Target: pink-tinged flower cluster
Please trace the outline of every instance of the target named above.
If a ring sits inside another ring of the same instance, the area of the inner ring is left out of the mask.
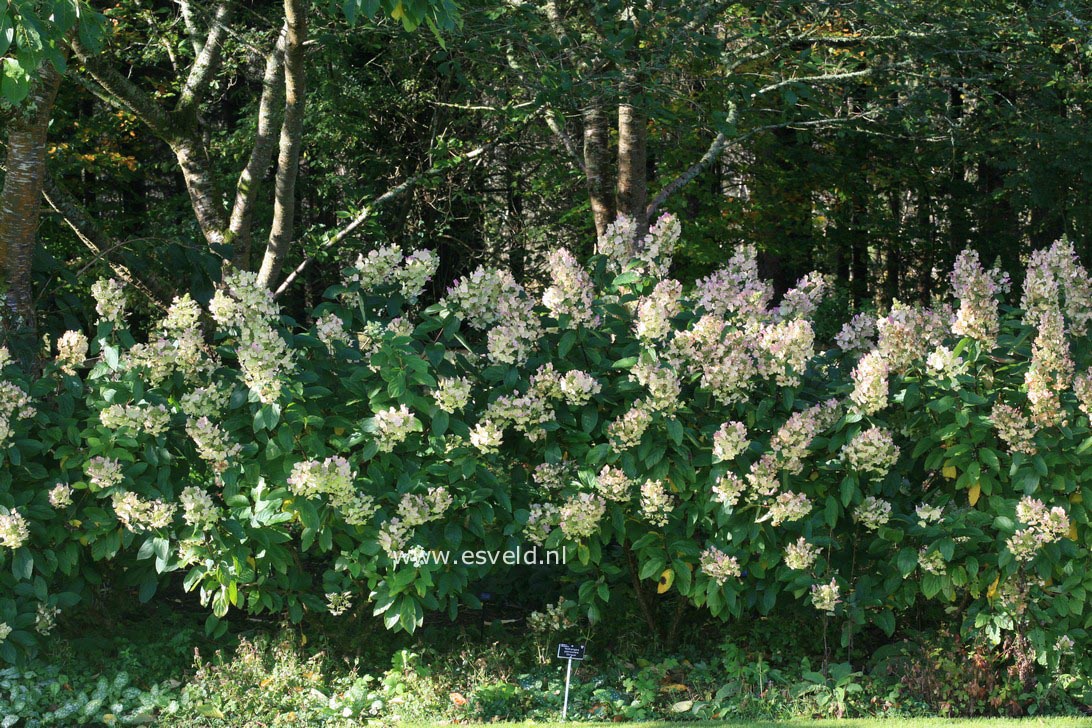
[[[1029,325],[1037,325],[1042,314],[1058,309],[1062,305],[1072,334],[1080,336],[1085,334],[1092,316],[1092,283],[1086,270],[1080,263],[1072,244],[1066,240],[1055,242],[1049,249],[1035,251],[1030,258],[1026,274],[1021,305],[1025,312],[1024,322]]]
[[[581,325],[597,326],[600,320],[593,307],[595,299],[595,287],[590,275],[567,249],[561,248],[549,254],[548,263],[553,284],[543,294],[542,300],[543,304],[555,318],[569,316],[570,328],[575,328]]]
[[[600,393],[602,388],[600,383],[591,375],[583,371],[573,370],[564,374],[559,381],[560,390],[566,402],[573,406],[582,406],[590,401],[592,397]]]
[[[343,456],[327,457],[324,461],[310,460],[294,463],[291,473],[286,482],[291,492],[298,497],[309,498],[353,492],[353,474],[350,464]]]
[[[1092,367],[1084,373],[1076,376],[1073,383],[1074,392],[1078,400],[1078,404],[1081,411],[1092,420]],[[0,436],[0,443],[4,439]]]
[[[868,530],[876,531],[890,520],[892,509],[890,502],[868,495],[854,510],[854,519]]]
[[[465,377],[457,377],[453,378],[441,377],[438,381],[433,396],[438,408],[443,411],[454,414],[462,410],[469,403],[473,386],[469,379]]]
[[[542,337],[543,329],[539,316],[534,312],[532,302],[524,297],[513,296],[499,300],[497,307],[500,321],[487,332],[487,351],[490,361],[496,364],[523,365]]]
[[[700,560],[700,568],[703,573],[716,583],[722,586],[730,579],[735,579],[740,577],[742,573],[737,558],[729,555],[711,545],[703,551]]]
[[[738,503],[746,488],[745,483],[735,474],[731,472],[727,472],[718,476],[712,488],[713,497],[714,501],[722,505],[726,508],[732,508]]]
[[[813,355],[815,338],[811,323],[807,320],[795,319],[764,326],[759,335],[758,346],[755,351],[759,374],[775,381],[778,386],[798,386],[809,361]]]
[[[637,337],[644,341],[656,342],[668,337],[673,330],[671,319],[681,311],[682,284],[675,280],[667,279],[659,282],[651,293],[640,300],[637,306],[635,329]]]
[[[484,455],[497,454],[502,443],[504,428],[497,423],[489,420],[482,420],[471,429],[469,438],[472,445]]]
[[[958,377],[967,373],[968,365],[963,358],[955,354],[953,350],[943,346],[939,346],[926,358],[926,371],[938,379],[954,384],[958,388]]]
[[[981,265],[978,252],[968,249],[961,252],[957,258],[950,279],[953,293],[960,302],[960,307],[952,322],[952,330],[955,335],[976,340],[986,349],[992,349],[996,342],[999,328],[999,316],[996,297],[998,293],[998,287],[994,279]]]
[[[91,491],[110,488],[119,485],[124,479],[121,465],[119,461],[101,456],[97,456],[85,463],[85,471]]]
[[[677,333],[670,343],[668,359],[681,371],[692,377],[700,377],[701,386],[712,393],[719,402],[728,405],[746,400],[749,395],[750,381],[759,372],[754,355],[756,344],[748,334],[725,324],[723,320],[711,314],[700,318],[691,329]]]
[[[634,406],[619,418],[610,423],[608,427],[608,435],[617,448],[623,450],[631,448],[639,444],[642,438],[652,421],[652,415],[646,408],[639,406]]]
[[[419,419],[413,414],[405,404],[401,404],[397,407],[392,407],[376,412],[374,418],[376,442],[380,452],[391,452],[395,447],[406,439],[410,433],[423,431],[423,426]]]
[[[648,394],[641,401],[641,407],[651,412],[673,412],[678,408],[681,389],[681,384],[675,371],[659,362],[653,361],[642,361],[631,369],[630,378],[645,388]]]
[[[123,527],[134,533],[140,533],[162,529],[170,526],[177,506],[157,499],[151,500],[141,498],[133,493],[118,490],[111,494],[111,501],[116,517]]]
[[[402,497],[397,508],[398,518],[408,527],[414,527],[442,519],[453,503],[453,496],[442,486],[428,488],[425,494],[406,493]]]
[[[1016,510],[1017,517],[1027,527],[1018,530],[1007,540],[1006,546],[1018,561],[1026,562],[1033,559],[1041,546],[1057,541],[1066,536],[1070,529],[1070,521],[1066,512],[1062,507],[1049,508],[1040,500],[1025,496],[1018,504]]]
[[[758,320],[765,317],[773,294],[772,286],[758,276],[757,249],[752,245],[740,246],[732,256],[726,268],[719,270],[697,282],[695,294],[698,306],[720,320],[730,312],[742,318]]]
[[[238,332],[236,352],[245,384],[265,404],[279,400],[282,386],[282,379],[295,368],[292,353],[273,324],[279,318],[279,310],[270,291],[257,283],[257,275],[248,271],[236,271],[225,276],[222,288],[218,289],[209,305],[210,312],[218,325]]]
[[[188,525],[192,526],[199,532],[208,531],[220,520],[221,513],[210,495],[202,489],[195,486],[188,486],[180,492],[179,501],[183,510],[183,519]]]
[[[818,308],[829,287],[829,282],[823,275],[817,272],[812,272],[799,280],[796,286],[785,294],[777,311],[777,315],[781,320],[806,319],[812,315]]]
[[[771,438],[769,447],[776,455],[782,469],[793,474],[799,474],[803,468],[804,460],[815,437],[835,423],[840,416],[840,407],[836,400],[832,399],[812,406],[805,411],[793,413]]]
[[[439,267],[439,256],[431,250],[424,249],[415,251],[403,259],[401,267],[396,273],[401,295],[411,302],[415,303]]]
[[[179,407],[188,417],[196,419],[203,417],[213,419],[218,418],[231,399],[231,388],[212,385],[199,387],[182,395],[179,400]]]
[[[749,445],[749,437],[746,427],[742,422],[734,421],[729,421],[722,424],[720,428],[714,433],[712,447],[713,462],[721,462],[733,460],[745,451]]]
[[[230,466],[230,462],[243,450],[240,444],[232,442],[229,437],[220,426],[214,423],[207,417],[202,417],[195,420],[191,419],[186,426],[186,430],[196,447],[198,455],[201,459],[207,462],[214,472],[221,473]]]
[[[572,539],[579,539],[586,538],[594,534],[599,528],[599,522],[605,513],[606,503],[604,499],[597,495],[585,492],[577,494],[570,498],[561,506],[559,514],[560,526],[565,535]]]
[[[100,411],[99,416],[100,422],[106,427],[113,430],[127,428],[139,433],[143,432],[154,437],[164,433],[168,429],[170,422],[170,414],[164,405],[114,404]]]
[[[333,312],[327,312],[315,320],[314,328],[317,337],[327,348],[328,352],[333,353],[337,344],[348,345],[350,336],[341,318]]]
[[[30,537],[29,524],[26,518],[15,509],[0,515],[0,546],[14,550],[23,546]]]
[[[747,486],[753,498],[758,499],[775,495],[780,487],[780,470],[776,454],[772,452],[766,452],[758,460],[752,463],[746,476]]]
[[[563,461],[559,463],[542,463],[535,468],[532,474],[532,479],[536,485],[547,490],[560,490],[570,484],[574,476],[575,469],[572,463],[568,461]]]
[[[878,427],[871,427],[860,432],[851,440],[843,446],[842,454],[849,466],[861,473],[870,474],[877,479],[883,478],[898,460],[900,449],[894,442],[891,432],[886,429]]]
[[[1069,354],[1069,348],[1064,329],[1064,322],[1060,310],[1055,309],[1041,312],[1038,324],[1039,331],[1033,345],[1031,363],[1025,376],[1031,419],[1040,428],[1066,424],[1065,411],[1061,405],[1060,394],[1069,388],[1072,381],[1074,365]]]
[[[28,394],[16,384],[12,382],[0,380],[0,448],[11,436],[14,430],[13,419],[29,419],[35,416],[36,410]]]
[[[637,240],[638,232],[636,221],[625,215],[619,215],[598,240],[597,252],[607,257],[609,270],[619,271],[628,266],[635,267],[643,273],[656,278],[665,278],[670,267],[673,253],[681,232],[681,225],[675,216],[665,212],[650,228],[642,240]]]
[[[992,409],[990,418],[998,432],[999,437],[1007,444],[1010,451],[1033,455],[1038,451],[1034,439],[1038,429],[1020,410],[1013,406],[998,402]]]
[[[777,494],[766,515],[758,520],[764,520],[769,519],[772,525],[776,527],[783,523],[799,520],[807,516],[813,508],[812,504],[804,493],[795,493],[790,491]]]
[[[421,293],[438,268],[439,257],[431,250],[416,251],[405,257],[398,245],[388,245],[371,251],[366,255],[360,255],[346,276],[345,283],[356,283],[366,291],[384,285],[398,286],[402,295],[409,301],[415,301]]]
[[[73,491],[72,487],[65,483],[57,483],[49,492],[48,498],[51,506],[56,509],[61,509],[66,508],[72,504],[73,495]]]
[[[854,388],[850,396],[857,412],[867,415],[872,415],[882,410],[887,405],[889,393],[889,380],[890,368],[882,355],[877,351],[872,351],[864,355],[859,361],[852,373]]]
[[[74,375],[77,368],[83,365],[87,357],[89,346],[88,338],[82,332],[69,330],[65,332],[57,341],[57,352],[56,362],[61,371],[69,375]]]
[[[528,392],[522,394],[502,395],[489,405],[484,415],[485,420],[492,422],[502,429],[511,423],[519,431],[526,435],[529,441],[536,442],[544,438],[546,433],[542,426],[546,423],[555,420],[556,414],[549,401],[533,386]]]
[[[96,303],[96,312],[101,322],[114,324],[119,326],[124,325],[127,305],[124,287],[115,279],[99,279],[91,287],[91,293]]]
[[[816,584],[811,587],[811,597],[813,606],[818,610],[823,612],[832,613],[841,601],[840,588],[836,580],[832,578],[828,584]]]
[[[784,560],[786,565],[791,569],[801,571],[805,571],[811,568],[814,564],[819,554],[819,549],[808,542],[804,537],[800,537],[795,543],[791,543],[786,546]]]
[[[674,508],[673,498],[668,494],[662,481],[646,480],[640,490],[640,504],[642,513],[647,521],[652,525],[662,527],[668,524],[671,512]]]
[[[634,481],[627,477],[623,470],[605,464],[596,477],[597,490],[605,499],[620,502],[629,502]],[[642,505],[644,504],[643,495],[644,490],[642,487]]]
[[[948,332],[948,328],[952,315],[951,311],[942,307],[937,309],[918,309],[907,306],[898,301],[894,301],[890,313],[876,322],[878,334],[877,351],[891,370],[900,371],[907,369],[914,362],[922,357],[923,352],[943,343]]]
[[[835,343],[843,352],[867,351],[873,348],[876,335],[876,317],[870,313],[862,312],[854,315],[849,321],[845,323],[840,331],[835,337]]]
[[[550,503],[543,503],[539,504],[532,504],[529,509],[528,519],[523,531],[526,538],[533,543],[540,545],[544,543],[552,530],[558,526],[561,517],[559,508]]]
[[[480,330],[485,330],[502,319],[501,302],[521,298],[524,289],[515,281],[510,272],[494,269],[489,269],[480,266],[468,276],[458,280],[449,290],[444,300],[451,307],[458,311],[463,319],[471,327]]]

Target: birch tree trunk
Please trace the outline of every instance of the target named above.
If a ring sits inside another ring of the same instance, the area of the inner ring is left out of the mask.
[[[3,287],[6,310],[2,318],[3,328],[23,330],[32,343],[37,332],[31,277],[31,267],[40,215],[47,154],[46,139],[55,99],[62,78],[49,62],[42,64],[25,108],[8,127],[6,173],[0,200],[0,283]]]
[[[306,39],[306,9],[303,0],[284,0],[286,30],[284,58],[285,107],[282,125],[275,183],[275,196],[274,217],[267,246],[258,274],[259,285],[274,289],[294,234],[295,188],[298,174],[300,149],[302,141],[305,89],[304,44]]]

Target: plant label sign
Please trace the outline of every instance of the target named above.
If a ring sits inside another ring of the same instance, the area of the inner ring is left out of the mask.
[[[557,657],[562,659],[577,660],[581,660],[585,659],[586,645],[575,645],[559,643]]]
[[[573,660],[581,660],[585,659],[586,645],[574,645],[563,643],[558,643],[558,658],[567,660],[564,697],[562,713],[562,720],[566,720],[572,667]]]

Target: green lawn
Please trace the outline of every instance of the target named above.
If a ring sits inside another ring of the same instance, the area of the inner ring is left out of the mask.
[[[487,724],[505,726],[509,728],[560,728],[564,726],[576,726],[580,728],[615,728],[620,725],[632,728],[662,728],[668,726],[676,728],[701,728],[707,726],[721,726],[741,728],[821,728],[825,727],[850,728],[946,728],[950,726],[964,726],[968,728],[1031,728],[1036,725],[1051,728],[1092,728],[1092,718],[1041,718],[1029,717],[1018,719],[973,719],[917,718],[821,720],[799,719],[780,721],[702,721],[668,722],[600,723],[586,723],[576,722]],[[443,724],[410,724],[401,724],[410,728],[432,728]]]

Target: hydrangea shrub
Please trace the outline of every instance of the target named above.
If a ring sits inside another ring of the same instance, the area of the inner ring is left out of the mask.
[[[1010,280],[968,251],[958,257],[947,296],[924,308],[896,303],[885,317],[854,316],[832,342],[818,341],[812,321],[828,283],[815,273],[775,302],[772,286],[758,276],[754,248],[742,247],[722,269],[689,286],[667,276],[680,223],[666,215],[640,240],[624,218],[610,228],[587,266],[563,249],[550,256],[552,279],[539,291],[523,286],[507,271],[482,267],[455,283],[441,302],[423,309],[416,302],[438,264],[434,254],[386,247],[360,258],[314,313],[310,328],[288,319],[248,272],[231,273],[205,308],[185,295],[139,343],[126,326],[125,291],[111,280],[93,286],[99,318],[93,337],[73,330],[58,339],[55,361],[31,381],[0,351],[0,657],[13,662],[51,628],[57,614],[108,579],[149,599],[173,571],[211,607],[210,630],[233,608],[256,612],[343,612],[365,601],[388,628],[413,630],[429,612],[479,606],[470,585],[501,565],[398,559],[401,552],[566,548],[588,618],[607,618],[613,588],[628,563],[639,580],[666,580],[671,591],[725,619],[796,603],[839,617],[848,634],[865,623],[893,632],[900,614],[922,599],[956,606],[968,629],[1022,633],[1044,660],[1064,646],[1088,641],[1089,529],[1082,488],[1092,463],[1092,373],[1087,331],[1092,314],[1092,280],[1064,241],[1031,256],[1023,292],[1009,301]]]

